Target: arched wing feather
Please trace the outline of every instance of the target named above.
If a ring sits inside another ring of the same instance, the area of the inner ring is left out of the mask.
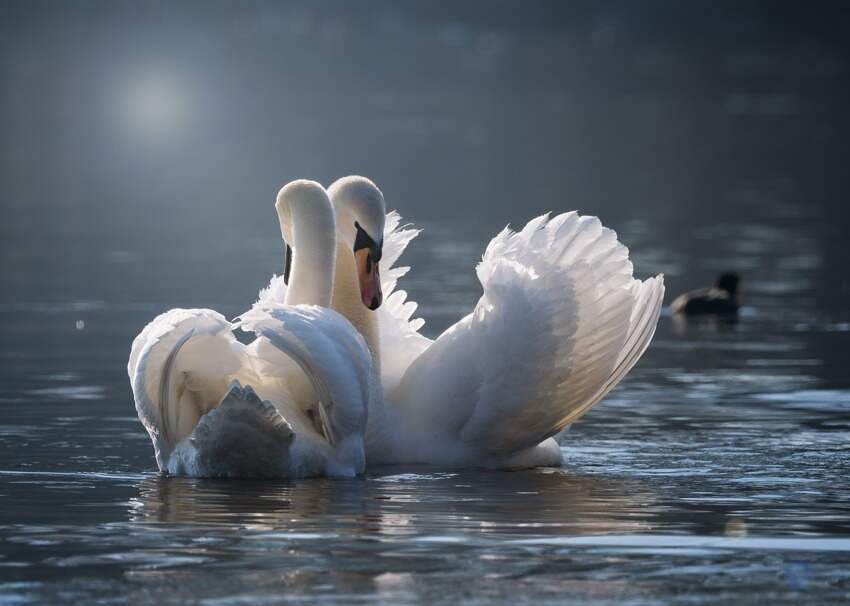
[[[371,355],[364,340],[344,317],[329,309],[309,305],[283,306],[275,304],[262,305],[258,304],[239,318],[240,328],[254,333],[295,361],[309,379],[320,401],[320,414],[334,417],[323,420],[329,439],[334,440],[331,428],[353,434],[364,432],[370,396]]]
[[[463,443],[484,453],[505,455],[540,443],[579,417],[618,383],[646,349],[655,328],[663,294],[662,276],[642,282],[633,278],[627,248],[618,242],[615,232],[602,226],[596,217],[581,217],[573,212],[551,218],[547,214],[530,221],[520,233],[506,229],[491,241],[477,270],[484,292],[474,311],[440,336],[406,371],[395,402],[418,426],[440,428],[459,437]]]
[[[177,444],[191,433],[202,415],[217,405],[225,394],[230,382],[240,371],[242,346],[233,336],[230,323],[219,313],[206,309],[173,309],[157,317],[146,326],[133,342],[128,369],[138,416],[152,438],[159,468],[166,469],[166,460]]]
[[[382,383],[385,393],[392,392],[411,363],[416,358],[431,345],[432,341],[418,332],[424,324],[424,319],[412,317],[418,306],[415,302],[407,300],[407,293],[403,290],[395,290],[399,279],[411,269],[405,266],[395,267],[396,263],[410,242],[419,234],[420,230],[401,224],[401,217],[395,210],[386,215],[384,235],[383,256],[381,261],[382,283],[384,302],[377,312],[380,336],[381,365]]]

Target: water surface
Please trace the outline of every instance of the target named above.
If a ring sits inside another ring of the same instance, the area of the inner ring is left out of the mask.
[[[678,604],[836,603],[850,599],[850,284],[846,267],[847,133],[846,10],[713,2],[711,11],[660,3],[541,3],[521,12],[508,3],[469,3],[455,15],[418,3],[373,2],[366,8],[318,3],[182,4],[9,4],[0,23],[2,98],[0,160],[0,603],[273,604],[285,602]],[[151,444],[135,415],[125,367],[131,340],[148,320],[171,307],[212,307],[231,318],[244,310],[283,260],[272,196],[287,179],[305,176],[329,180],[350,172],[368,173],[384,188],[390,206],[426,229],[402,259],[415,267],[403,281],[433,337],[470,310],[480,293],[473,269],[488,239],[507,223],[521,224],[539,211],[578,209],[602,217],[630,248],[640,278],[664,271],[669,293],[704,285],[722,270],[742,272],[744,305],[738,323],[684,323],[664,314],[651,348],[619,387],[561,437],[564,467],[514,472],[407,467],[371,468],[363,479],[284,482],[223,482],[161,477],[156,471]]]
[[[850,326],[812,307],[807,265],[818,260],[816,249],[786,251],[768,230],[743,230],[755,272],[778,259],[791,268],[783,281],[745,282],[747,304],[738,323],[683,324],[665,315],[650,351],[616,391],[562,436],[564,468],[514,472],[420,468],[371,468],[364,479],[285,482],[228,482],[161,477],[155,470],[150,441],[136,419],[123,367],[131,334],[167,302],[120,304],[84,300],[4,305],[0,473],[2,550],[0,595],[5,602],[114,601],[177,603],[195,599],[210,604],[268,603],[325,598],[346,602],[482,602],[506,598],[519,602],[568,600],[587,603],[676,601],[837,601],[850,592],[850,420],[850,393],[844,375],[830,375],[829,352],[846,350]],[[407,258],[415,267],[405,285],[422,301],[422,314],[439,327],[475,299],[473,247],[450,225],[425,225],[430,233],[413,244]],[[654,269],[652,258],[684,260],[680,251],[641,245],[640,230],[620,234],[633,244],[640,269]],[[739,252],[720,249],[717,262],[732,261]],[[438,282],[447,269],[458,283]],[[138,264],[152,253],[138,252]]]

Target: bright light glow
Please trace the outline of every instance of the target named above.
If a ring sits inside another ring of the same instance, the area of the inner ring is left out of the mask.
[[[156,136],[162,135],[172,131],[179,126],[186,114],[186,103],[180,82],[175,79],[163,74],[148,74],[131,82],[126,91],[126,107],[129,120],[134,127],[147,135]]]

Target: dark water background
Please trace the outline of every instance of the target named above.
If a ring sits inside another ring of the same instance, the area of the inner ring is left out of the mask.
[[[0,603],[158,603],[251,604],[293,601],[468,603],[499,601],[548,603],[833,603],[850,600],[850,285],[847,271],[849,13],[845,4],[748,2],[468,3],[79,3],[7,2],[0,9],[0,465]],[[159,477],[148,438],[135,417],[125,366],[130,340],[151,317],[173,306],[212,307],[231,317],[245,309],[282,261],[272,198],[281,184],[297,176],[328,181],[355,171],[375,178],[391,206],[426,229],[402,259],[415,267],[402,284],[420,304],[428,335],[436,335],[470,309],[480,292],[472,269],[489,238],[506,223],[520,224],[541,211],[578,209],[601,217],[629,247],[640,278],[664,271],[670,293],[703,285],[724,269],[742,272],[744,305],[738,324],[682,324],[665,314],[649,352],[619,388],[564,435],[565,468],[510,473],[413,467],[372,469],[363,480],[280,483],[216,482]]]

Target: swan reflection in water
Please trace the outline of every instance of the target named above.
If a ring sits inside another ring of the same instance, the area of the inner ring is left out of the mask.
[[[346,480],[315,480],[292,482],[215,481],[153,475],[140,482],[138,498],[131,501],[130,522],[145,524],[153,523],[219,525],[262,533],[268,531],[346,535],[381,536],[477,533],[512,534],[581,534],[649,532],[658,513],[655,495],[636,479],[575,474],[563,469],[504,472],[475,469],[445,471],[419,466],[402,468],[385,467],[374,470],[366,478]]]
[[[595,579],[596,571],[615,565],[605,555],[577,559],[557,545],[535,544],[534,538],[580,535],[651,533],[664,508],[641,481],[601,475],[579,475],[563,469],[504,472],[473,469],[458,471],[412,466],[401,468],[373,468],[366,477],[347,480],[316,479],[292,482],[218,481],[152,476],[143,480],[129,511],[132,534],[152,540],[155,551],[173,558],[203,558],[202,564],[184,568],[149,570],[133,565],[126,572],[148,596],[159,591],[172,600],[175,585],[192,588],[194,597],[227,595],[250,603],[286,599],[361,598],[378,602],[445,601],[445,591],[500,594],[521,581],[530,593],[579,592],[614,599],[635,583]],[[222,575],[208,573],[221,567]]]

